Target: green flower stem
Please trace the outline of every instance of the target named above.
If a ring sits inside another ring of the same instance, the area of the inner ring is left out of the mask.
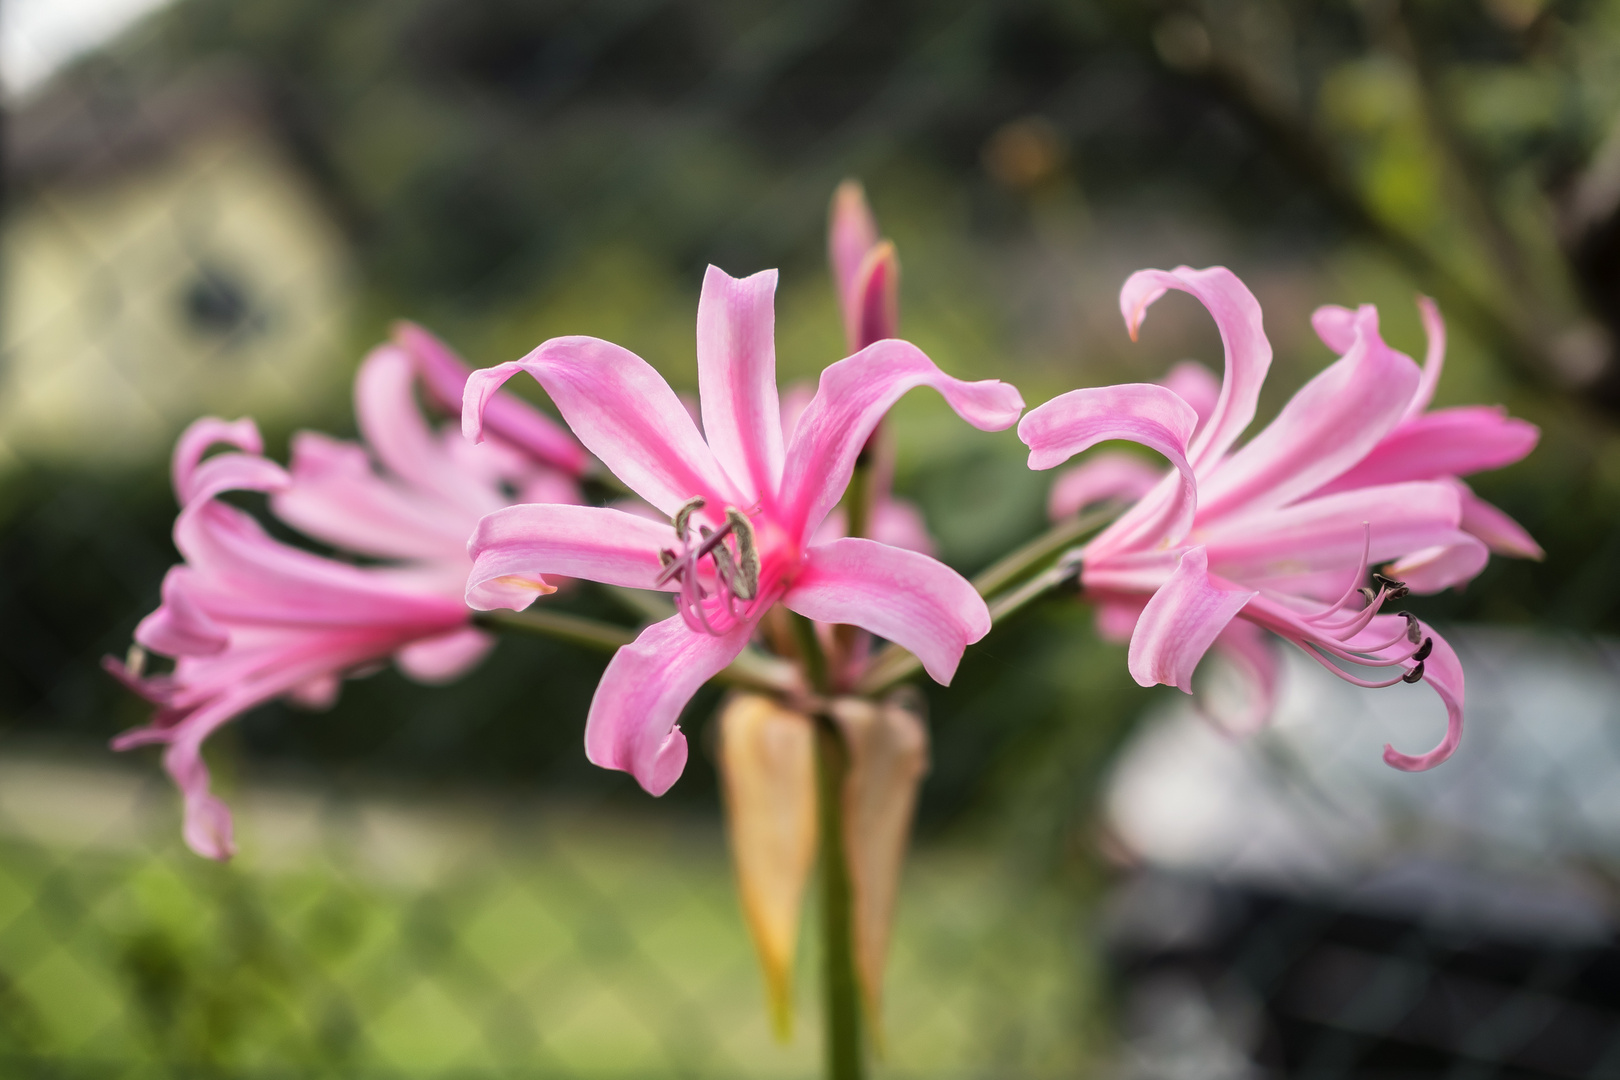
[[[1118,516],[1121,508],[1114,506],[1069,518],[991,566],[973,579],[974,588],[987,599],[1007,586],[1019,581],[1043,563],[1087,538]],[[875,657],[855,687],[855,692],[868,696],[877,696],[915,674],[922,665],[913,654],[897,645],[889,644]],[[1078,570],[1078,564],[1057,563],[1010,592],[989,601],[993,625],[1018,611],[1040,596],[1071,579]]]
[[[522,633],[549,638],[600,651],[612,652],[634,640],[638,631],[566,613],[532,609],[519,612],[502,610],[476,613],[472,620],[475,625],[502,632]],[[748,647],[727,667],[713,677],[716,682],[740,688],[779,693],[792,692],[801,686],[793,664]]]
[[[838,730],[825,719],[816,721],[816,735],[819,831],[821,840],[820,908],[822,960],[825,1075],[828,1080],[861,1080],[864,1075],[858,987],[855,973],[852,919],[852,894],[843,834],[843,785],[848,766],[847,753]]]

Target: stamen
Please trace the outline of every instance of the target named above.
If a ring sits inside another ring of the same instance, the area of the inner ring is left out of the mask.
[[[1410,659],[1417,661],[1420,667],[1433,651],[1433,637],[1426,637],[1423,641],[1419,648],[1412,655]]]
[[[126,653],[125,664],[126,670],[131,677],[138,679],[143,675],[148,656],[146,650],[138,644],[132,643]]]
[[[1405,583],[1388,577],[1379,573],[1373,573],[1373,579],[1381,586],[1387,589],[1389,594],[1388,598],[1392,600],[1402,599],[1408,595],[1410,591]]]
[[[1408,684],[1414,684],[1422,680],[1425,668],[1424,664],[1420,660],[1416,666],[1402,676],[1401,681]]]
[[[1423,638],[1421,625],[1415,615],[1408,612],[1401,612],[1407,621],[1406,634],[1408,641],[1417,645]]]
[[[731,584],[739,599],[752,601],[758,593],[760,577],[760,563],[752,525],[744,514],[731,506],[726,511],[728,524],[737,541],[738,549],[738,576]]]
[[[683,544],[687,542],[689,534],[688,529],[690,517],[695,512],[702,509],[706,506],[706,500],[699,495],[690,499],[678,510],[674,518],[674,527],[678,538]]]

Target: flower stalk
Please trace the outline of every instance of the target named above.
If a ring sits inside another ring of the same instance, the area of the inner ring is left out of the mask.
[[[816,752],[820,848],[820,909],[823,992],[825,1076],[830,1080],[860,1080],[864,1075],[860,1015],[860,999],[855,969],[852,918],[852,890],[844,839],[844,787],[849,765],[847,752],[838,729],[822,717],[816,722]]]

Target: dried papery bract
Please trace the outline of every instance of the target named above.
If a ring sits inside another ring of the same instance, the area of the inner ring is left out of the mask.
[[[719,766],[726,811],[726,823],[744,916],[763,968],[773,1027],[779,1039],[790,1038],[793,1024],[793,969],[804,895],[815,862],[817,834],[814,720],[763,695],[740,693],[728,698],[717,717]]]
[[[902,693],[881,704],[851,697],[834,701],[830,712],[847,748],[849,765],[844,784],[843,817],[846,856],[853,894],[852,913],[856,968],[869,1030],[876,1045],[882,1046],[882,998],[888,948],[901,876],[919,787],[928,767],[928,733],[917,701]]]

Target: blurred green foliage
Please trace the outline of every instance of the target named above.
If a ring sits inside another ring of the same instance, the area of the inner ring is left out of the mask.
[[[179,844],[173,813],[138,815],[143,826],[81,845],[27,839],[8,821],[0,852],[0,1064],[7,1076],[165,1077],[809,1077],[817,1074],[811,962],[801,963],[799,1035],[788,1046],[774,1043],[763,1008],[756,964],[732,894],[723,843],[713,823],[616,817],[597,808],[427,805],[358,800],[303,805],[295,792],[281,792],[314,821],[248,821],[249,853],[230,868],[198,859]],[[1088,967],[1059,894],[1014,882],[984,850],[934,846],[919,852],[909,873],[887,993],[888,1035],[882,1076],[1071,1076],[1097,1052]]]

